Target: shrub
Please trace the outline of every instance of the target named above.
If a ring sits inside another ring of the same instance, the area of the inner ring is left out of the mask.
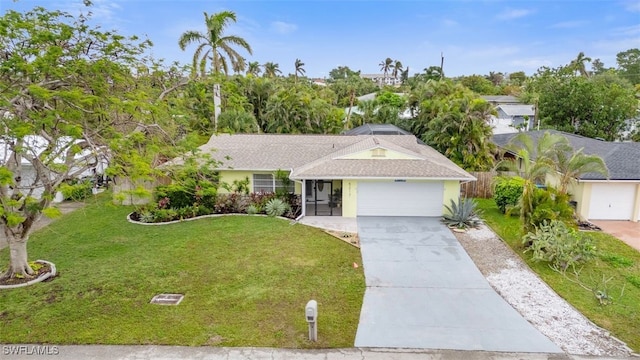
[[[534,209],[529,218],[530,224],[533,227],[539,226],[544,223],[548,223],[554,220],[561,220],[566,223],[570,222],[574,222],[574,209],[570,203],[570,195],[559,193],[556,189],[549,187],[546,189],[535,189],[532,205]]]
[[[448,226],[463,229],[469,227],[477,227],[482,221],[479,219],[480,211],[477,207],[477,203],[472,199],[466,199],[458,198],[457,204],[452,198],[451,201],[451,205],[444,208],[449,212],[443,216],[443,220]]]
[[[516,206],[523,192],[524,183],[524,179],[516,176],[508,178],[500,177],[496,179],[494,186],[494,193],[493,197],[497,206],[503,214],[506,212],[507,206]]]
[[[534,261],[547,261],[553,269],[564,271],[569,267],[573,267],[578,263],[593,257],[595,250],[590,238],[572,228],[568,227],[565,223],[561,221],[554,220],[550,222],[545,222],[536,228],[535,233],[529,233],[523,237],[523,242],[530,245],[527,251],[532,251]]]
[[[289,205],[280,199],[275,198],[271,200],[266,204],[265,208],[266,214],[273,217],[278,216],[282,216],[285,212],[289,210]]]
[[[89,181],[80,181],[82,182],[70,183],[62,183],[59,188],[59,189],[63,196],[64,200],[79,201],[89,197],[92,193],[93,184]]]
[[[254,204],[252,204],[248,206],[246,212],[250,215],[258,214],[260,211],[260,209]]]
[[[192,206],[195,201],[195,189],[190,190],[186,188],[180,184],[169,184],[171,185],[158,186],[155,190],[156,201],[159,202],[168,199],[168,203],[169,207],[174,208],[182,208]]]
[[[268,202],[276,197],[276,194],[271,192],[259,192],[257,193],[251,193],[249,196],[249,203],[256,206],[256,207],[260,209],[264,209],[264,208]]]

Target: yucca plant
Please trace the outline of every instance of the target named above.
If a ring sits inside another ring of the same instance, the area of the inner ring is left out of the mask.
[[[480,209],[477,209],[477,204],[475,200],[471,199],[463,199],[459,197],[457,202],[452,199],[450,206],[444,205],[448,213],[443,216],[443,220],[448,226],[452,228],[465,229],[471,227],[476,227],[480,225],[481,221],[479,217],[481,213]]]

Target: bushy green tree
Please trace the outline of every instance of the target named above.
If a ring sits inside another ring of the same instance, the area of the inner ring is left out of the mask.
[[[33,225],[43,213],[53,215],[49,205],[60,184],[68,178],[73,178],[95,166],[99,158],[109,154],[116,173],[145,174],[153,165],[147,155],[155,156],[147,146],[157,136],[170,143],[174,137],[163,129],[162,122],[172,120],[167,106],[168,98],[164,90],[158,86],[154,97],[148,85],[154,81],[167,82],[139,60],[150,44],[135,37],[128,38],[113,32],[105,32],[91,26],[87,15],[73,16],[63,12],[38,7],[26,12],[7,11],[0,19],[0,46],[3,58],[0,64],[0,130],[6,157],[0,168],[0,224],[10,246],[10,263],[5,277],[28,276],[34,273],[28,263],[27,244]],[[36,176],[34,182],[27,182],[23,166],[26,162],[35,170]],[[138,165],[135,171],[127,167],[132,164]],[[41,196],[36,196],[36,188],[41,189]],[[137,80],[134,76],[136,69],[140,70]]]

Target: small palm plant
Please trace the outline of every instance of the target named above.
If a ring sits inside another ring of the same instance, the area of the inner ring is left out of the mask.
[[[471,199],[463,199],[459,197],[457,202],[452,199],[450,206],[444,205],[448,213],[443,216],[443,220],[448,226],[452,228],[465,229],[471,227],[477,227],[482,223],[479,217],[481,213],[480,209],[477,209],[477,204],[475,200]]]

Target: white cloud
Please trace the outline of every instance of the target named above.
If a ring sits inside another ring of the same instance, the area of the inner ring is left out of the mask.
[[[109,0],[92,0],[92,5],[88,7],[84,5],[83,1],[78,1],[68,2],[61,4],[61,8],[70,13],[76,15],[83,13],[92,13],[92,18],[102,24],[113,25],[121,22],[121,18],[116,14],[123,9],[117,1]]]
[[[497,15],[497,18],[501,20],[509,20],[521,18],[529,15],[534,13],[535,11],[528,9],[508,9]]]
[[[272,31],[273,31],[280,34],[288,34],[293,32],[297,30],[297,25],[280,21],[275,21],[271,23],[271,27]]]
[[[580,21],[569,21],[561,22],[551,25],[550,28],[562,28],[566,29],[573,28],[578,28],[583,26],[587,24],[588,22],[578,20]]]
[[[640,2],[639,2],[636,0],[630,0],[632,1],[627,1],[624,3],[625,9],[631,12],[640,12]]]

